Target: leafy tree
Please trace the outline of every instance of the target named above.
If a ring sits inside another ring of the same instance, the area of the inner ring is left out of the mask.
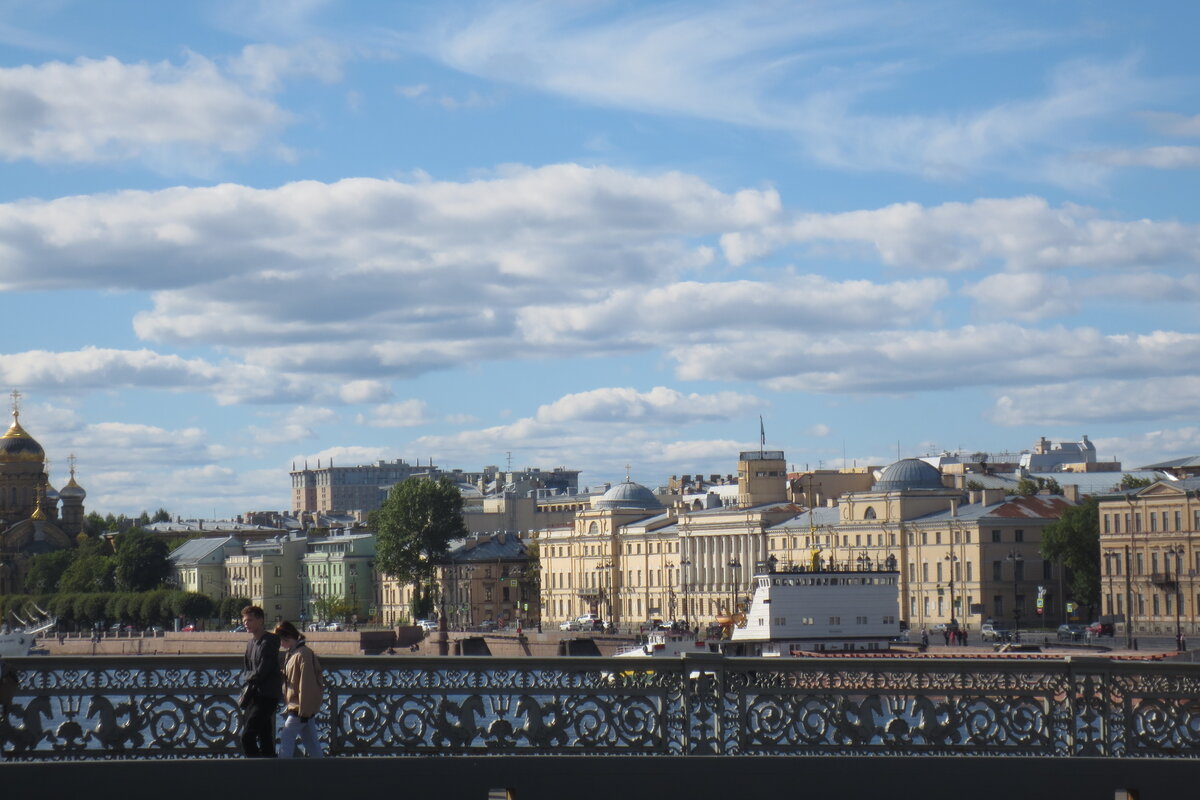
[[[92,553],[79,552],[68,568],[64,571],[59,584],[59,591],[71,593],[92,593],[113,591],[115,583],[114,579],[115,563],[113,557]],[[103,618],[103,611],[95,619]]]
[[[1022,477],[1018,482],[1016,489],[1016,494],[1023,496],[1031,496],[1036,494],[1038,490],[1038,485],[1036,481],[1029,477]]]
[[[120,535],[115,560],[115,575],[116,587],[121,590],[137,592],[148,591],[160,585],[170,572],[170,566],[167,558],[168,550],[165,544],[148,532],[135,528]]]
[[[1043,529],[1041,539],[1041,552],[1044,558],[1066,567],[1068,571],[1070,592],[1075,602],[1088,607],[1090,613],[1099,605],[1100,593],[1100,557],[1098,501],[1094,498],[1089,498],[1081,504],[1067,507],[1060,518]]]
[[[313,601],[314,612],[323,620],[336,620],[347,621],[349,616],[355,612],[357,607],[352,597],[347,596],[342,598],[332,597],[324,597],[318,598]]]
[[[31,560],[30,567],[25,580],[26,587],[36,594],[52,594],[57,592],[62,576],[70,565],[75,555],[74,550],[60,550],[34,556]]]
[[[1124,473],[1119,485],[1119,490],[1124,490],[1142,488],[1149,486],[1154,482],[1149,478],[1139,478],[1134,476],[1129,473]]]
[[[1016,490],[1016,494],[1024,496],[1029,496],[1034,495],[1044,490],[1051,494],[1062,494],[1062,490],[1060,484],[1053,478],[1032,477],[1028,476],[1020,478]]]
[[[136,525],[140,527],[150,524],[151,519],[149,513],[144,509],[139,516],[136,521]]]
[[[171,514],[164,508],[160,507],[154,514],[150,520],[151,523],[166,522],[171,522]]]
[[[414,588],[414,601],[420,600],[414,603],[414,615],[427,616],[432,607],[432,576],[436,561],[445,554],[451,541],[468,535],[462,517],[462,496],[452,481],[445,476],[436,481],[415,477],[394,486],[380,509],[370,515],[370,524],[376,532],[377,544],[376,565],[380,571],[412,584]]]
[[[178,608],[178,615],[186,619],[201,620],[212,617],[214,610],[213,600],[205,594],[190,592],[182,592],[176,607]]]
[[[981,491],[985,488],[983,484],[979,481],[971,479],[966,482],[966,489],[969,491]]]
[[[86,523],[84,527],[95,535],[107,529],[105,518],[98,513],[93,511],[88,513],[85,518]]]

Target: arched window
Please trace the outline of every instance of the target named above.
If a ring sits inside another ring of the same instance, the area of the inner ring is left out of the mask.
[[[598,534],[599,530],[598,522],[592,521],[589,526],[588,531],[589,534]]]
[[[872,520],[876,519],[876,513],[873,507],[868,506],[865,511],[863,519]]]

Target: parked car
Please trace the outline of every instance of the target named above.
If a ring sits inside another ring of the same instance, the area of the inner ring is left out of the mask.
[[[495,630],[497,626],[494,620],[488,619],[484,619],[479,625],[479,629],[486,632]]]
[[[180,628],[182,632],[192,632],[196,631],[196,627],[193,623]]]
[[[560,631],[580,631],[581,629],[580,623],[576,620],[567,620],[560,623],[559,627]]]
[[[1087,631],[1086,626],[1076,623],[1064,623],[1057,628],[1057,638],[1061,641],[1078,641],[1085,638]]]
[[[1012,631],[1008,628],[998,624],[989,622],[983,624],[981,628],[981,637],[983,641],[1000,642],[1004,642],[1009,641],[1012,637]]]
[[[1114,625],[1110,622],[1093,622],[1087,627],[1087,631],[1093,636],[1114,636]]]
[[[340,631],[344,630],[343,625],[338,622],[331,622],[324,627],[324,630],[329,631]]]
[[[437,620],[427,619],[417,620],[416,625],[418,626],[426,633],[438,630],[439,626],[439,622]]]
[[[579,624],[581,629],[586,630],[593,629],[600,620],[596,614],[586,613],[577,617],[575,621]]]

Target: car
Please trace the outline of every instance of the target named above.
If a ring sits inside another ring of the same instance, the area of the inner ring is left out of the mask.
[[[1078,641],[1085,638],[1087,631],[1086,626],[1076,623],[1064,623],[1057,628],[1057,637],[1059,641]]]
[[[247,631],[244,625],[239,624],[234,627],[230,629],[230,632],[241,633],[247,632]]]
[[[337,622],[331,622],[324,627],[324,631],[341,631],[344,629],[341,623]]]
[[[981,637],[983,641],[1002,642],[1009,641],[1012,637],[1012,630],[995,623],[985,622],[981,628]]]
[[[559,627],[560,631],[580,631],[581,629],[580,623],[576,620],[567,620],[560,623]]]
[[[197,627],[193,624],[189,624],[181,628],[181,632],[195,632]]]
[[[1094,622],[1087,626],[1087,632],[1093,636],[1114,636],[1114,625],[1110,622]]]
[[[145,634],[152,636],[159,636],[164,634],[164,629],[160,626],[151,626],[145,630]]]
[[[422,629],[426,633],[432,632],[438,630],[439,626],[439,622],[437,620],[427,619],[420,619],[422,620],[417,620],[416,625]]]
[[[497,625],[494,620],[488,619],[484,619],[479,625],[479,629],[482,631],[492,631],[496,629]]]

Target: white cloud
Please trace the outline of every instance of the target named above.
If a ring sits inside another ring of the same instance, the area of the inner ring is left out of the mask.
[[[410,399],[401,402],[379,405],[371,409],[370,415],[359,415],[356,421],[360,424],[364,424],[374,427],[414,427],[428,424],[427,405],[424,400]]]
[[[275,423],[269,427],[257,426],[250,426],[248,430],[255,443],[267,445],[294,442],[318,437],[315,428],[334,424],[337,420],[337,415],[332,409],[319,407],[298,406],[285,413],[263,415]]]
[[[564,396],[552,403],[539,407],[535,417],[537,422],[546,424],[585,423],[678,424],[683,421],[694,422],[709,420],[723,420],[742,415],[754,409],[762,409],[763,401],[756,397],[732,392],[724,392],[708,395],[694,393],[686,395],[673,389],[658,386],[645,393],[632,388],[603,388]]]
[[[423,95],[429,91],[429,84],[421,84],[398,86],[396,89],[397,94],[408,99],[414,99]]]
[[[1182,114],[1170,112],[1144,112],[1139,115],[1155,130],[1164,134],[1181,137],[1200,137],[1200,114],[1189,116]]]
[[[623,14],[609,6],[550,4],[496,5],[426,31],[414,44],[448,65],[481,78],[530,87],[593,104],[663,114],[684,115],[793,133],[814,160],[853,170],[879,169],[947,178],[984,168],[1011,173],[1020,165],[1034,179],[1079,177],[1068,172],[1045,170],[1038,156],[1072,149],[1087,125],[1139,108],[1158,91],[1154,83],[1138,78],[1133,58],[1108,63],[1079,60],[1063,62],[1049,70],[1041,93],[1030,91],[989,107],[949,107],[899,113],[871,113],[860,110],[873,96],[922,91],[927,81],[979,51],[1022,50],[1047,40],[1044,32],[1019,31],[998,12],[986,16],[943,6],[936,13],[920,14],[913,7],[844,2],[795,5],[710,3],[633,8]],[[905,46],[921,51],[920,60],[900,55]],[[924,90],[928,97],[944,97],[945,93]]]
[[[974,299],[982,314],[995,318],[1005,318],[1032,321],[1051,316],[1060,316],[1072,313],[1079,309],[1081,299],[1077,290],[1067,278],[1036,273],[996,273],[963,288],[963,293]]]
[[[1070,203],[1054,209],[1042,198],[1033,196],[1008,199],[981,199],[968,203],[946,203],[929,207],[914,203],[900,203],[877,209],[831,214],[801,214],[788,223],[729,233],[721,239],[726,257],[735,264],[762,257],[787,244],[820,245],[830,243],[869,248],[884,264],[909,269],[953,271],[980,269],[996,263],[1013,272],[1029,272],[1082,267],[1102,269],[1154,266],[1193,268],[1200,259],[1200,227],[1172,221],[1136,220],[1126,221],[1103,218],[1096,210]]]
[[[1006,425],[1044,424],[1068,424],[1091,421],[1105,422],[1180,419],[1193,419],[1200,415],[1200,377],[1186,375],[1129,380],[1079,381],[1036,386],[1008,391],[998,397],[988,417],[996,423]]]
[[[1088,378],[1185,375],[1191,373],[1200,354],[1200,335],[1160,331],[1137,335],[1107,335],[1090,328],[1035,330],[1006,323],[950,329],[826,335],[797,334],[786,339],[769,335],[729,335],[720,343],[678,346],[671,350],[680,379],[754,380],[778,391],[878,393],[940,390],[969,386],[1014,386]]]
[[[1099,453],[1110,453],[1120,460],[1125,471],[1171,459],[1194,456],[1200,449],[1200,427],[1188,426],[1179,428],[1162,428],[1128,436],[1098,437],[1093,438]]]
[[[1200,147],[1192,146],[1157,146],[1139,149],[1114,149],[1097,152],[1093,157],[1098,161],[1107,165],[1124,167],[1133,166],[1149,167],[1159,169],[1180,169],[1200,167]]]
[[[342,68],[345,56],[339,47],[321,39],[312,39],[288,46],[272,44],[254,44],[245,46],[239,56],[230,60],[229,71],[243,80],[256,91],[269,92],[278,90],[282,82],[293,77],[314,78],[328,84],[342,80]]]
[[[6,121],[0,129],[0,160],[31,160],[39,163],[108,161],[139,158],[160,163],[192,160],[201,163],[215,156],[250,153],[290,122],[291,116],[263,97],[255,96],[221,74],[213,62],[193,53],[181,67],[166,62],[125,64],[112,57],[100,60],[81,58],[72,63],[52,62],[37,66],[0,68],[0,117]]]

